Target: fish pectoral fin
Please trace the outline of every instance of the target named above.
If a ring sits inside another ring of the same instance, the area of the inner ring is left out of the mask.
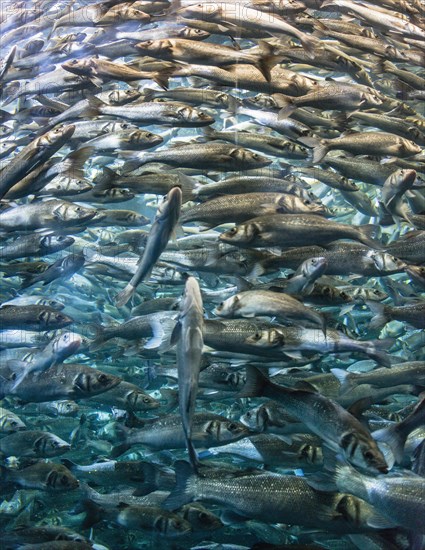
[[[232,510],[226,510],[221,514],[220,518],[222,522],[226,525],[229,525],[235,523],[239,523],[244,522],[251,518],[242,514],[234,511]]]
[[[173,346],[177,343],[181,336],[182,328],[182,324],[179,322],[177,322],[172,332],[170,340],[170,345]]]
[[[390,528],[395,527],[398,525],[389,519],[383,516],[378,513],[379,512],[374,511],[367,519],[367,523],[370,527],[378,529],[386,529]]]

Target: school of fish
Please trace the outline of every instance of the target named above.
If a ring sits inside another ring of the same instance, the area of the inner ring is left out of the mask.
[[[270,549],[419,550],[425,549],[425,6],[421,0],[20,0],[3,0],[0,9],[0,541],[1,550],[134,550],[266,550]]]

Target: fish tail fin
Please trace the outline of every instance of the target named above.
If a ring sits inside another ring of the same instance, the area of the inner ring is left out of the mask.
[[[368,300],[365,302],[373,314],[373,316],[370,322],[369,327],[371,329],[379,329],[383,327],[389,320],[385,310],[385,305],[378,302],[370,301]]]
[[[310,59],[314,59],[315,57],[315,51],[319,42],[316,38],[306,35],[308,34],[304,34],[302,35],[304,36],[300,37],[300,41],[307,55]]]
[[[335,6],[335,4],[334,0],[324,0],[320,6],[320,10],[321,9],[325,7]]]
[[[254,281],[258,278],[266,273],[266,270],[263,265],[261,261],[255,263],[248,275],[248,280],[252,280]]]
[[[77,464],[72,461],[68,459],[61,459],[61,463],[69,470],[72,472],[78,471],[77,470]]]
[[[86,514],[82,524],[82,529],[87,529],[98,523],[103,520],[104,514],[104,509],[93,501],[86,498],[82,503],[83,508]]]
[[[116,307],[122,307],[127,304],[127,303],[133,295],[136,289],[132,284],[128,283],[124,289],[118,293],[115,297],[115,303]]]
[[[296,110],[296,106],[292,97],[286,96],[282,94],[275,94],[275,98],[277,105],[280,109],[278,115],[278,119],[281,120],[288,117]]]
[[[169,79],[173,74],[175,70],[174,66],[173,68],[166,68],[159,71],[155,72],[151,75],[152,80],[159,86],[164,90],[168,90],[169,84]]]
[[[371,248],[376,249],[381,249],[385,246],[378,240],[380,236],[381,232],[380,228],[377,225],[371,224],[359,226],[359,239],[362,243]]]
[[[345,393],[353,388],[354,384],[352,377],[351,379],[352,373],[349,372],[342,369],[336,368],[331,368],[331,372],[337,379],[340,383],[340,389],[339,393],[341,394]]]
[[[195,495],[191,482],[195,476],[192,466],[187,461],[178,461],[175,463],[176,485],[162,505],[165,509],[174,510],[190,502],[194,499]]]
[[[354,494],[362,498],[367,495],[367,491],[362,474],[350,465],[337,457],[337,463],[334,472],[334,479],[337,486],[340,491]]]
[[[191,465],[193,470],[196,474],[198,473],[199,465],[199,461],[197,452],[190,437],[186,435],[186,441],[189,459]]]
[[[167,317],[164,317],[157,319],[153,318],[150,322],[151,327],[153,334],[153,336],[144,346],[145,349],[156,349],[161,353],[163,353],[172,347],[172,337],[176,324],[174,317],[171,318]]]
[[[398,425],[394,424],[373,432],[372,436],[377,442],[386,444],[390,448],[395,459],[398,464],[402,463],[404,452],[404,448],[407,438],[407,434],[400,430]]]
[[[36,279],[36,275],[30,274],[23,274],[21,275],[22,279],[21,286],[20,284],[19,290],[23,290],[33,285]]]
[[[263,391],[269,382],[268,378],[257,368],[253,366],[249,365],[246,368],[246,381],[244,386],[240,392],[237,395],[238,398],[250,397],[254,397],[263,395]]]
[[[389,368],[391,367],[391,362],[390,357],[388,353],[382,350],[378,350],[375,346],[370,346],[366,348],[366,354],[378,364],[384,367]]]
[[[324,157],[325,157],[329,150],[328,146],[324,143],[317,137],[302,137],[297,140],[304,145],[313,149],[312,164],[317,164],[321,162]]]
[[[259,43],[261,51],[261,57],[255,65],[267,81],[270,82],[272,77],[271,72],[272,68],[282,59],[282,56],[278,56],[273,54],[273,47],[269,44],[263,40],[260,40]]]
[[[122,455],[132,447],[129,443],[121,443],[121,444],[113,446],[110,453],[110,458],[113,459],[120,457]]]
[[[93,324],[92,327],[95,332],[95,336],[93,341],[91,342],[89,346],[89,350],[92,352],[96,351],[101,348],[102,345],[109,339],[105,328],[101,325],[99,325]]]
[[[144,102],[150,102],[155,98],[155,94],[158,90],[152,88],[144,87],[143,90]]]

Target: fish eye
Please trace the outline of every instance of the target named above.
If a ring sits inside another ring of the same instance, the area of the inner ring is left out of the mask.
[[[107,381],[107,376],[104,374],[100,374],[98,377],[98,381],[102,383],[106,383]]]
[[[376,289],[372,292],[376,295],[379,295],[380,293],[380,291]]]
[[[304,202],[305,205],[310,205],[311,203],[312,202],[307,199],[305,199]]]
[[[69,64],[74,65],[78,64],[78,60],[76,59],[74,59],[69,62],[71,63]]]
[[[245,414],[246,418],[250,418],[251,416],[251,412],[249,411]]]
[[[323,292],[325,295],[329,295],[331,292],[330,288],[329,287],[325,287],[323,291]]]
[[[256,332],[253,336],[253,339],[256,340],[260,340],[261,338],[261,334],[260,332]]]
[[[237,429],[237,425],[236,424],[232,422],[233,423],[229,423],[228,425],[228,429],[231,431],[233,431]]]
[[[236,227],[232,227],[234,228],[230,229],[229,233],[231,234],[235,234],[237,233],[237,229]]]
[[[364,458],[369,459],[367,460],[372,460],[374,457],[374,453],[372,451],[368,450],[366,450],[363,454]]]
[[[146,397],[144,399],[143,397],[143,402],[146,403],[150,403],[150,398]]]
[[[65,476],[64,475],[61,479],[61,481],[62,485],[66,485],[64,486],[68,485],[69,481],[67,477]]]

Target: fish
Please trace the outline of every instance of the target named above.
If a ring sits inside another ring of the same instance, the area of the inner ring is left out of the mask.
[[[356,495],[370,503],[384,516],[407,529],[423,534],[423,526],[420,520],[423,503],[422,492],[423,478],[411,475],[395,477],[383,477],[375,478],[363,474],[346,464],[337,466],[335,474],[335,480],[338,488]],[[403,502],[403,507],[398,503]]]
[[[119,377],[104,373],[96,369],[83,365],[67,363],[53,366],[41,373],[31,373],[26,376],[19,385],[15,386],[14,380],[9,380],[2,375],[0,379],[0,394],[6,394],[15,395],[25,402],[36,402],[54,401],[60,399],[80,399],[101,393],[119,384],[121,380]]]
[[[266,290],[254,290],[239,293],[219,304],[214,311],[217,315],[224,317],[251,317],[268,315],[274,318],[279,322],[283,323],[319,326],[326,335],[326,323],[324,318],[316,312],[307,308],[299,301],[287,294],[283,293],[276,293]]]
[[[268,216],[260,216],[242,223],[219,235],[220,240],[236,246],[247,247],[271,247],[276,246],[295,247],[303,244],[307,234],[311,235],[311,228],[314,228],[311,244],[327,244],[340,238],[347,238],[358,241],[372,248],[383,248],[382,244],[368,235],[376,229],[372,226],[346,226],[313,214],[276,214]]]
[[[1,435],[15,432],[21,430],[25,430],[26,426],[24,422],[14,413],[2,407],[0,410],[0,431]]]
[[[278,521],[278,518],[283,518],[290,523],[313,527],[319,524],[332,524],[332,529],[339,530],[338,520],[333,516],[332,511],[338,507],[338,503],[343,497],[337,493],[324,494],[316,491],[302,478],[295,476],[288,476],[255,472],[254,474],[248,473],[234,477],[228,475],[227,470],[205,473],[201,476],[195,476],[189,464],[183,461],[179,461],[176,466],[177,472],[177,483],[175,489],[163,504],[169,509],[175,509],[184,502],[189,502],[198,498],[201,494],[205,500],[224,506],[230,509],[227,517],[244,519],[251,518],[260,520],[268,518],[268,521]],[[311,506],[315,513],[305,514],[306,506]],[[281,496],[290,494],[290,499]]]
[[[120,307],[126,304],[135,291],[137,286],[147,277],[149,276],[156,262],[167,244],[169,239],[175,228],[179,218],[182,198],[182,193],[180,187],[173,187],[164,198],[162,203],[158,210],[150,230],[145,248],[136,272],[131,280],[124,290],[119,293],[116,298],[116,303]]]
[[[20,470],[13,470],[1,466],[0,471],[1,481],[11,483],[26,489],[34,489],[44,491],[52,491],[75,490],[79,485],[78,480],[62,465],[51,462],[39,462],[31,466],[28,466]]]
[[[42,457],[47,458],[57,456],[67,452],[70,448],[69,444],[55,435],[48,432],[26,430],[16,432],[6,436],[1,441],[0,448],[0,452],[3,456],[34,457]]]
[[[388,473],[389,467],[384,456],[371,435],[359,421],[336,402],[317,393],[300,390],[288,389],[270,382],[256,367],[247,367],[247,383],[240,395],[246,397],[258,394],[277,399],[283,403],[287,411],[298,420],[302,421],[312,432],[322,438],[324,445],[337,452],[341,452],[350,463],[374,473]]]
[[[195,409],[203,347],[203,302],[198,282],[195,278],[190,277],[186,280],[184,293],[180,303],[176,326],[171,337],[171,343],[176,342],[176,353],[179,389],[179,409],[182,419],[182,425],[191,462],[196,469],[197,460],[196,451],[193,446],[192,439],[192,426]]]
[[[144,426],[141,430],[134,428],[123,434],[123,442],[114,449],[112,455],[116,457],[123,453],[133,445],[142,445],[157,450],[171,448],[177,448],[182,449],[186,448],[186,436],[184,432],[180,415],[166,415],[159,419],[155,419],[150,422],[144,421]],[[216,446],[241,439],[249,434],[248,428],[239,422],[230,420],[220,415],[205,413],[194,413],[192,420],[192,428],[191,437],[193,445],[200,446]]]

